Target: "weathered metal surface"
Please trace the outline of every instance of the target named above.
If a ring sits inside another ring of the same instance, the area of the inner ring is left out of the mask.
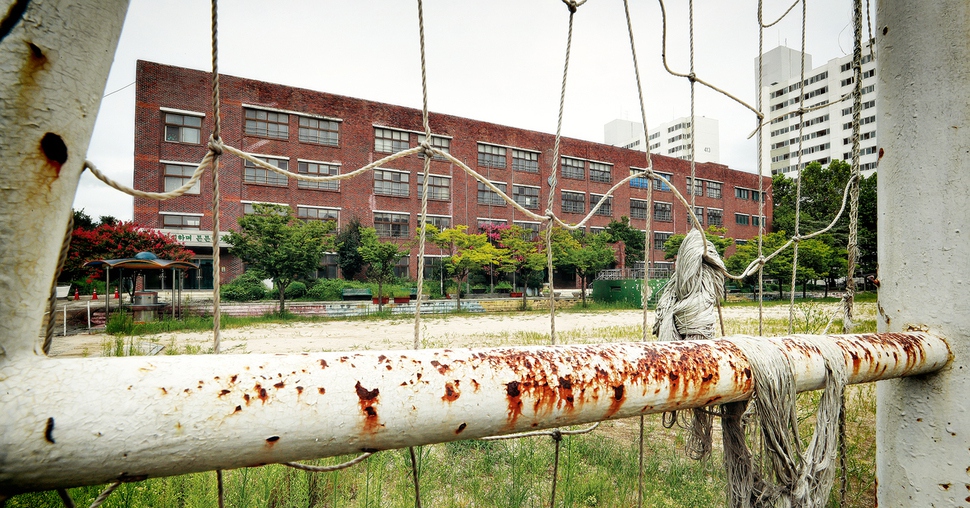
[[[537,347],[269,355],[239,355],[81,359],[35,359],[0,366],[0,492],[15,492],[255,465],[417,445],[590,422],[746,399],[753,388],[749,363],[730,340],[705,341]],[[923,333],[831,336],[844,353],[850,381],[856,383],[930,372],[946,364],[949,352],[944,341]],[[825,366],[816,347],[805,337],[769,339],[791,357],[798,390],[817,389],[824,383]]]
[[[39,337],[48,298],[75,191],[127,7],[127,0],[107,0],[82,4],[74,1],[34,1],[0,43],[0,210],[0,359],[31,355],[42,348]]]
[[[878,178],[879,330],[900,331],[915,326],[950,337],[954,361],[937,375],[882,383],[877,389],[877,421],[876,444],[877,500],[880,507],[970,506],[970,355],[970,212],[970,100],[970,4],[965,0],[921,2],[883,0],[877,1],[876,63],[879,155]]]

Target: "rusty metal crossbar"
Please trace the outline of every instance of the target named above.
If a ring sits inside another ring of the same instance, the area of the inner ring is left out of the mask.
[[[748,360],[730,339],[726,340],[531,347],[264,355],[239,355],[70,359],[23,358],[0,367],[0,494],[60,488],[343,455],[572,425],[749,399],[754,383]],[[942,338],[918,332],[828,336],[843,352],[851,384],[929,373],[945,366],[951,353]],[[792,336],[765,340],[777,345],[791,360],[798,391],[818,389],[824,384],[825,368],[821,354],[812,343],[825,337]]]

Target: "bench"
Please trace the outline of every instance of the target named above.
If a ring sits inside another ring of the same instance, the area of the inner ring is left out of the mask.
[[[342,300],[347,301],[353,301],[372,300],[372,293],[370,289],[364,288],[348,288],[342,290]]]

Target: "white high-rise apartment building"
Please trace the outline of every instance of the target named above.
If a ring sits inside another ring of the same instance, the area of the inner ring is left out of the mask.
[[[833,59],[821,66],[805,72],[805,80],[801,83],[801,52],[780,45],[763,56],[762,104],[766,105],[766,114],[769,121],[765,128],[765,167],[769,167],[771,174],[784,174],[793,177],[810,162],[817,161],[824,166],[835,160],[852,161],[852,93],[854,82],[851,55]],[[863,175],[867,176],[875,172],[878,153],[876,140],[875,77],[875,63],[867,48],[863,50],[862,67],[862,109],[860,121],[860,164]],[[804,85],[804,98],[806,109],[821,105],[819,109],[806,113],[800,126],[798,111]],[[811,56],[805,54],[806,69],[811,68]],[[801,167],[799,167],[799,135],[801,139]],[[849,95],[843,102],[842,97]]]
[[[682,117],[657,126],[651,126],[649,145],[651,152],[690,161],[691,136],[690,117]],[[696,148],[695,161],[700,162],[708,162],[719,163],[719,132],[717,119],[695,116],[693,134]],[[606,144],[632,149],[645,151],[647,144],[644,138],[642,123],[617,119],[604,125],[604,139]]]

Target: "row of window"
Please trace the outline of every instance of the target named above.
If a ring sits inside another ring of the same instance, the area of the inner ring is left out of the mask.
[[[869,109],[875,106],[875,101],[873,100],[871,101],[867,101],[861,104],[862,110]],[[852,114],[853,107],[842,108],[842,115],[845,116]]]

